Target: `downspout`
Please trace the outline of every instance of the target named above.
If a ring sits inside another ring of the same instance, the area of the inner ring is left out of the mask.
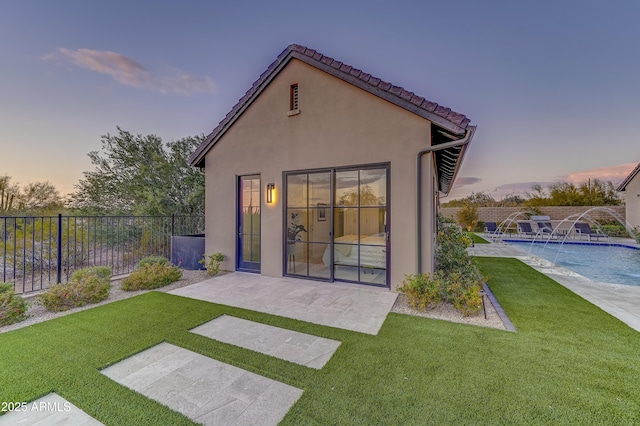
[[[417,190],[416,199],[417,203],[416,210],[417,218],[416,216],[417,244],[416,248],[417,258],[417,273],[422,274],[422,166],[421,164],[422,156],[428,153],[465,145],[469,143],[475,131],[475,126],[469,126],[465,134],[461,139],[428,147],[418,152],[416,159],[417,159]]]

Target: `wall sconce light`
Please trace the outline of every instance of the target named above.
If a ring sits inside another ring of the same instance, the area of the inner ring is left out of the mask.
[[[267,186],[267,203],[273,203],[274,198],[275,184],[276,183],[268,183]]]

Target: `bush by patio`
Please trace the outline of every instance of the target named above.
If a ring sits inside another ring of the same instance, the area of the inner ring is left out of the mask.
[[[168,285],[178,280],[182,277],[182,271],[177,267],[172,265],[164,258],[165,262],[146,262],[144,258],[135,270],[126,278],[122,281],[121,288],[125,291],[130,291],[154,289]]]
[[[81,269],[75,272],[68,283],[52,285],[48,290],[38,296],[40,302],[48,311],[65,311],[72,308],[83,306],[87,304],[100,302],[108,298],[110,291],[110,279],[112,275],[111,267],[90,267]]]
[[[22,321],[27,318],[27,314],[28,304],[21,296],[16,294],[12,284],[8,283],[0,283],[0,326],[7,325]]]
[[[417,310],[424,311],[437,306],[444,302],[450,303],[465,316],[477,314],[482,304],[482,298],[480,294],[483,278],[466,251],[472,241],[469,235],[456,226],[441,219],[438,223],[438,246],[436,252],[437,271],[433,274],[425,274],[407,275],[403,284],[398,290],[407,295],[410,306]]]
[[[476,315],[482,305],[482,298],[480,292],[482,288],[482,282],[480,278],[458,273],[445,274],[442,270],[432,274],[419,274],[406,276],[402,286],[398,290],[407,295],[409,304],[412,308],[422,311],[435,308],[442,303],[450,303],[465,316]]]
[[[201,264],[206,268],[208,275],[213,276],[217,275],[220,269],[220,265],[223,260],[224,262],[224,256],[220,251],[215,253],[207,256],[206,253],[203,257],[199,262]]]

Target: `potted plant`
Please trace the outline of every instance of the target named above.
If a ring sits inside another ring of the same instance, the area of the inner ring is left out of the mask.
[[[300,212],[291,212],[290,219],[287,230],[287,255],[290,256],[295,254],[295,243],[303,240],[302,239],[301,232],[308,232],[303,225],[299,223],[300,219]]]

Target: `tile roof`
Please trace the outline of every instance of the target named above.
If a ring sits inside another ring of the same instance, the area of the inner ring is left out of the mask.
[[[626,187],[631,180],[639,173],[640,173],[640,162],[624,180],[619,186],[618,185],[617,191],[625,191]]]
[[[464,114],[458,113],[403,88],[390,83],[304,46],[293,44],[288,46],[266,70],[259,77],[225,117],[189,158],[190,164],[194,166],[202,166],[204,162],[204,157],[208,151],[260,93],[286,65],[291,59],[295,58],[338,78],[427,119],[433,123],[457,135],[463,135],[470,121]]]

